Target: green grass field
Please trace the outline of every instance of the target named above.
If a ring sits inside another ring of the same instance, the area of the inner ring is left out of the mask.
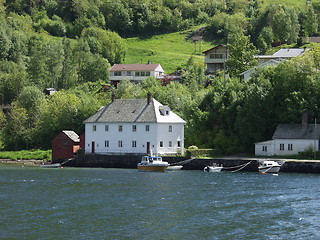
[[[189,31],[186,31],[169,34],[157,35],[145,39],[139,38],[130,38],[126,40],[128,47],[127,56],[124,63],[130,64],[135,63],[146,63],[151,60],[154,63],[160,63],[166,72],[167,73],[171,73],[175,71],[179,67],[185,64],[190,57],[194,57],[195,61],[200,64],[204,64],[204,56],[202,52],[214,46],[211,42],[202,41],[195,44],[190,40],[186,40],[188,37]]]
[[[303,7],[307,6],[306,5],[306,0],[264,0],[263,3],[266,7],[267,6],[270,4],[278,3],[290,6]]]
[[[22,160],[33,160],[31,159],[40,160],[51,160],[51,150],[22,150],[20,151],[0,151],[0,159]]]

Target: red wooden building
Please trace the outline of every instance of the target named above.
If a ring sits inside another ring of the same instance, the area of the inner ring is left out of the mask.
[[[51,142],[52,146],[52,160],[64,160],[68,159],[73,158],[76,153],[80,148],[80,139],[78,135],[73,131],[63,131],[57,135]]]

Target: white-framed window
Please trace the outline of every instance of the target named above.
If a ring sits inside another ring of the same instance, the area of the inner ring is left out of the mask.
[[[163,141],[160,141],[160,147],[163,148]]]
[[[121,125],[118,126],[118,131],[121,132],[123,131],[123,126]]]
[[[132,147],[135,148],[137,147],[137,142],[136,141],[132,141]]]
[[[169,125],[169,132],[172,132],[172,125]]]
[[[135,132],[136,132],[137,128],[137,126],[136,125],[132,125],[132,131]]]
[[[109,125],[105,125],[105,131],[109,131]]]
[[[146,76],[150,76],[150,72],[146,72]]]
[[[150,125],[146,125],[146,131],[150,131]]]
[[[262,150],[263,152],[267,152],[267,146],[262,146]]]
[[[284,144],[280,144],[280,150],[283,151],[284,149]]]
[[[114,76],[121,76],[121,71],[115,71],[114,74]]]
[[[93,131],[96,131],[96,125],[93,125],[92,128]]]
[[[135,72],[135,76],[140,76],[140,72]]]
[[[105,147],[109,147],[109,140],[105,140]]]
[[[169,147],[172,148],[172,141],[169,141]]]
[[[177,141],[177,147],[180,148],[181,146],[181,141]]]
[[[288,151],[292,151],[293,149],[293,145],[292,144],[288,144]]]
[[[118,143],[118,147],[121,148],[123,147],[123,141],[120,141],[119,139]]]
[[[127,71],[127,76],[131,76],[131,71]]]

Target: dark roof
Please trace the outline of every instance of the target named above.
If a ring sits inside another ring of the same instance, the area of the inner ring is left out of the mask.
[[[310,124],[309,123],[307,127],[304,127],[300,124],[279,124],[276,129],[272,138],[273,139],[319,139],[320,133],[320,126],[318,125]]]
[[[156,118],[153,101],[149,104],[147,104],[147,99],[116,99],[110,104],[102,108],[96,113],[84,122],[156,122]]]
[[[156,70],[160,65],[161,68],[161,65],[159,64],[115,64],[111,67],[110,71],[152,71]]]
[[[228,45],[223,44],[219,44],[221,45],[218,45],[203,52],[203,54],[206,54],[210,51],[214,49],[216,49],[221,47],[225,47]]]

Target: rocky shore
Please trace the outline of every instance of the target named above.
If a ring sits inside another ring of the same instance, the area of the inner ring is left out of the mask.
[[[37,166],[44,163],[44,161],[42,160],[37,160],[33,159],[27,160],[20,160],[4,159],[0,159],[0,164],[11,164],[18,165],[33,166]]]

